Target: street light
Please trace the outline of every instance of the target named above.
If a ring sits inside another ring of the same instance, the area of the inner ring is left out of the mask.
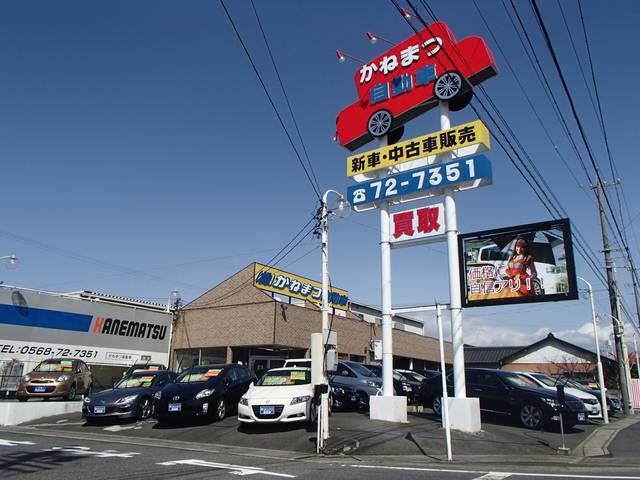
[[[598,380],[600,387],[600,398],[603,415],[603,420],[605,424],[609,423],[604,381],[604,377],[602,363],[600,353],[597,316],[595,310],[592,285],[582,277],[577,277],[587,285],[587,291],[589,295],[591,304],[592,318],[594,333],[594,337],[596,349]]]
[[[357,62],[361,64],[362,65],[366,64],[368,62],[366,62],[348,54],[340,50],[336,50],[336,55],[338,59],[339,63],[344,63],[346,60],[348,58]]]
[[[5,264],[5,268],[12,270],[18,268],[19,264],[19,260],[17,256],[15,255],[7,255],[9,256],[4,256],[0,257],[0,262],[1,260]]]
[[[330,216],[338,218],[344,218],[350,214],[351,206],[344,196],[339,192],[330,189],[325,192],[322,198],[320,221],[322,250],[322,313],[323,361],[323,383],[328,384],[326,369],[326,347],[329,336],[329,270],[328,233],[328,221]],[[325,439],[329,438],[328,411],[328,393],[323,393],[321,399],[321,412],[322,438]],[[328,197],[331,192],[338,196],[338,201],[333,208],[329,208],[328,203]]]
[[[378,40],[381,40],[393,46],[395,46],[398,44],[384,37],[377,35],[372,32],[366,32],[366,35],[370,42],[373,44],[377,43]]]

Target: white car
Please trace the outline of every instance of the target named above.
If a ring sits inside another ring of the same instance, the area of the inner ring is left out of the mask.
[[[588,411],[587,416],[590,418],[601,418],[602,414],[599,401],[596,396],[576,388],[565,386],[564,390],[566,394],[574,396],[580,399],[585,405]],[[517,372],[529,378],[541,387],[547,389],[555,391],[557,385],[561,383],[555,379],[545,374],[529,372]]]
[[[248,423],[305,422],[315,422],[317,414],[317,408],[314,404],[314,388],[311,382],[311,369],[302,367],[285,367],[268,370],[256,384],[251,386],[247,392],[240,400],[238,407],[238,421]]]

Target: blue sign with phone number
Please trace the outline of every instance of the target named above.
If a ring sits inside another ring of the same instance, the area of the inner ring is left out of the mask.
[[[433,191],[433,195],[438,195],[440,190],[448,188],[459,188],[472,186],[475,182],[479,181],[477,186],[492,184],[492,171],[490,162],[486,156],[480,154],[476,156],[458,159],[445,163],[434,164],[427,166],[352,186],[347,189],[347,198],[354,208],[360,207],[381,200],[387,200],[424,192]]]

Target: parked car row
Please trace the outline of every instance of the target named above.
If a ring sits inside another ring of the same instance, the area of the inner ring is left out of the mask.
[[[77,359],[56,358],[45,360],[21,380],[17,395],[18,400],[23,401],[36,397],[44,398],[61,397],[73,400],[79,393],[84,395],[82,416],[89,422],[102,418],[124,418],[145,419],[153,416],[162,424],[176,419],[199,418],[221,420],[232,411],[237,412],[238,420],[243,423],[316,422],[319,400],[311,381],[310,359],[289,359],[283,367],[266,371],[259,380],[242,364],[223,364],[194,366],[177,375],[160,364],[140,364],[131,366],[111,389],[93,393],[91,375],[86,363]],[[486,369],[467,369],[465,373],[467,396],[479,398],[481,411],[508,415],[527,428],[537,428],[559,421],[561,414],[566,428],[589,418],[602,418],[602,409],[597,392],[584,385],[571,380],[551,377],[542,373],[520,372]],[[367,409],[370,397],[382,394],[382,368],[378,365],[365,365],[350,361],[339,361],[335,370],[329,372],[330,408]],[[421,404],[440,416],[442,407],[442,385],[440,372],[425,370],[421,372],[405,369],[394,369],[393,374],[394,394],[406,396],[409,404]],[[619,400],[607,394],[607,407],[611,415],[621,409]],[[557,387],[561,383],[564,387],[565,400],[558,396]],[[453,395],[452,373],[448,377],[448,394]]]
[[[489,369],[467,369],[465,372],[467,396],[479,398],[481,412],[492,412],[509,416],[526,428],[538,429],[546,425],[559,423],[561,413],[565,428],[570,428],[578,422],[586,420],[589,411],[581,399],[567,393],[563,402],[556,390],[542,387],[527,375],[521,373]],[[428,380],[423,385],[421,392],[421,400],[424,406],[431,408],[438,416],[442,412],[442,384],[439,376]],[[453,396],[452,374],[448,374],[448,394]]]

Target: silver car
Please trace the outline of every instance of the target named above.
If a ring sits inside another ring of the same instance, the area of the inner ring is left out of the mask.
[[[381,395],[382,379],[361,364],[353,361],[339,361],[335,371],[328,372],[330,384],[345,386],[354,390],[357,394],[359,403],[363,406],[368,405],[370,396]]]

